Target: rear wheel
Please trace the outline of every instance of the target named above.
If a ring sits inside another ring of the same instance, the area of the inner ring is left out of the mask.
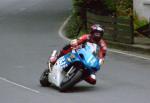
[[[40,78],[40,82],[41,86],[47,87],[45,86],[50,86],[50,82],[48,80],[49,69],[48,69],[44,70],[44,71],[41,76]]]
[[[82,80],[82,73],[83,75],[81,68],[80,70],[75,67],[72,69],[74,69],[72,73],[68,76],[65,77],[62,82],[60,87],[60,91],[63,92],[68,89],[72,87],[81,80]]]

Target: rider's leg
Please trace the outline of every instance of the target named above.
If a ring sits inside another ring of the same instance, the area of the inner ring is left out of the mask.
[[[95,85],[96,83],[96,75],[94,73],[92,74],[85,79],[85,81],[89,83],[90,84]]]

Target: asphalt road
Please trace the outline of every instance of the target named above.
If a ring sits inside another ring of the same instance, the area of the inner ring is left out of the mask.
[[[58,31],[62,23],[66,19],[70,12],[71,8],[71,0],[6,0],[4,1],[0,0],[0,103],[48,103],[52,102],[57,103],[59,102],[64,103],[125,103],[149,103],[150,99],[150,61],[142,59],[136,57],[132,57],[116,53],[108,52],[105,63],[101,69],[97,74],[97,85],[92,86],[84,82],[80,83],[67,93],[62,93],[58,92],[55,88],[48,88],[41,87],[38,81],[42,71],[47,67],[46,64],[48,57],[50,54],[51,50],[61,48],[66,42],[58,35]]]

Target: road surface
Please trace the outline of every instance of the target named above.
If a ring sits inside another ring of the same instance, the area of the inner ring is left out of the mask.
[[[71,0],[7,0],[3,1],[1,0],[0,3],[0,102],[3,103],[52,103],[89,103],[149,103],[150,99],[150,61],[148,60],[138,58],[116,53],[108,52],[105,63],[97,74],[97,85],[92,86],[83,81],[80,83],[67,93],[62,93],[58,92],[55,88],[48,88],[41,87],[38,80],[43,70],[47,67],[46,64],[48,57],[53,49],[60,49],[66,42],[58,35],[58,31],[60,27],[67,17],[69,16],[71,8]]]

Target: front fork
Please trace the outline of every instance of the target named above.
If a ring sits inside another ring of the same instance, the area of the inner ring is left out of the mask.
[[[72,66],[66,74],[65,76],[71,76],[69,75],[75,71],[74,69],[74,66]]]
[[[50,71],[51,73],[52,69],[51,64],[52,63],[48,62],[48,68]]]

